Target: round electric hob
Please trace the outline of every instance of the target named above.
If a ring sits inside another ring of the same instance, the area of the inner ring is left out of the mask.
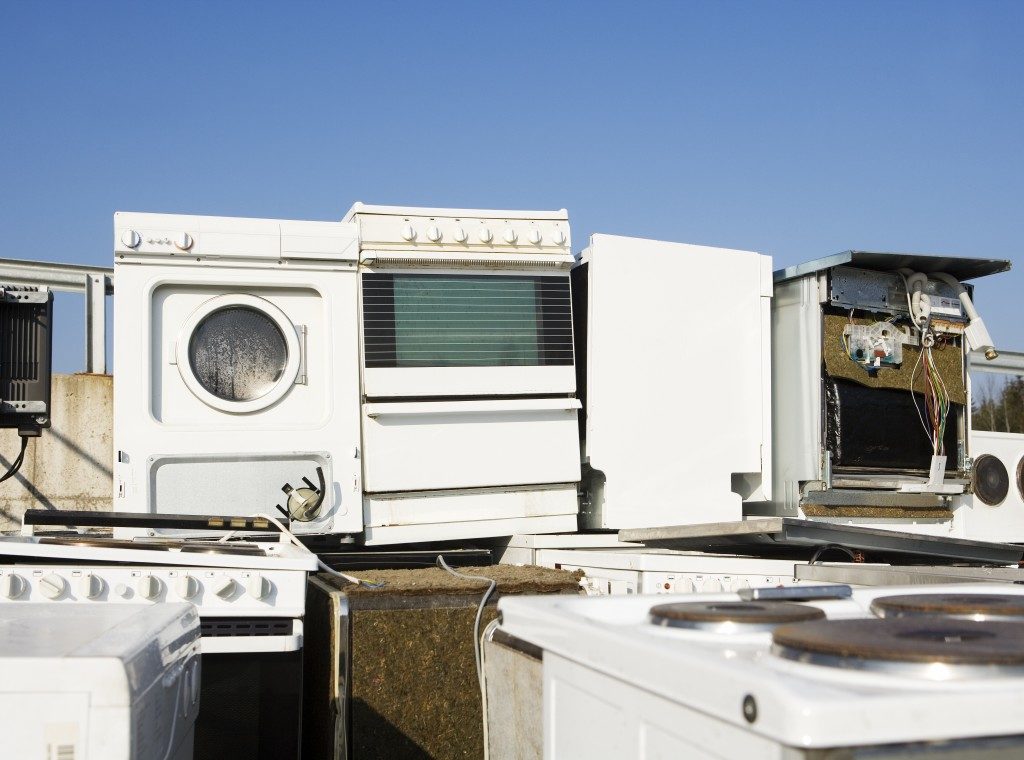
[[[887,672],[939,680],[999,675],[1024,676],[1024,623],[1017,622],[961,620],[935,616],[886,619],[866,618],[815,621],[777,627],[772,634],[774,654],[788,660],[833,667]]]
[[[651,624],[669,627],[726,632],[741,632],[770,630],[779,625],[824,619],[824,612],[817,607],[785,602],[693,602],[662,604],[652,607],[649,612]]]
[[[895,618],[928,615],[977,620],[1013,620],[1024,621],[1024,595],[988,594],[950,594],[920,594],[879,597],[872,601],[871,610],[876,616],[884,618]]]

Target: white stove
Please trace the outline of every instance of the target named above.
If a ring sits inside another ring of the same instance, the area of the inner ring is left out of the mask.
[[[197,606],[203,625],[203,653],[234,651],[289,651],[301,647],[302,623],[305,607],[306,572],[316,570],[316,556],[307,550],[282,541],[238,541],[226,542],[161,539],[129,541],[86,536],[37,536],[0,538],[0,604],[123,604],[189,602]]]
[[[197,760],[230,756],[235,760],[298,759],[301,739],[303,627],[307,573],[317,569],[316,555],[287,541],[283,535],[269,540],[237,539],[227,540],[138,537],[132,540],[74,533],[0,538],[0,608],[36,606],[70,610],[113,608],[142,604],[157,606],[188,601],[199,610],[203,675],[200,715],[196,724],[195,753]]]
[[[543,651],[543,757],[852,758],[869,751],[872,758],[921,757],[1019,757],[1024,750],[1024,590],[1015,585],[965,585],[867,588],[821,587],[850,594],[849,598],[796,601],[746,601],[738,594],[695,594],[668,596],[503,598],[499,603],[502,637]],[[810,593],[806,587],[764,590],[777,595]]]

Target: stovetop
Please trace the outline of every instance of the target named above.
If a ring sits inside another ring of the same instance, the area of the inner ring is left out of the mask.
[[[1024,734],[1024,716],[1018,706],[1024,683],[1024,588],[1007,584],[963,585],[952,586],[855,588],[849,598],[802,601],[745,601],[736,594],[704,594],[586,598],[503,598],[499,603],[503,631],[560,657],[650,691],[682,705],[793,746],[814,747],[912,741],[970,735],[983,736]],[[755,722],[744,716],[741,706],[752,699],[760,706]]]
[[[66,564],[95,564],[99,563],[179,565],[210,567],[316,571],[317,563],[314,553],[284,540],[241,540],[221,541],[172,538],[140,538],[129,540],[91,534],[55,534],[28,536],[0,537],[0,564],[27,562],[58,562]]]

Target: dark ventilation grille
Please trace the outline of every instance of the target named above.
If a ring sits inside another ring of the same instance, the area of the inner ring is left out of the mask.
[[[41,427],[49,425],[52,300],[50,291],[29,287],[0,286],[0,427]]]
[[[569,276],[363,274],[362,283],[365,364],[366,368],[573,365],[573,339]]]
[[[284,636],[293,634],[293,620],[289,618],[206,618],[201,620],[201,636],[206,637],[269,636]]]

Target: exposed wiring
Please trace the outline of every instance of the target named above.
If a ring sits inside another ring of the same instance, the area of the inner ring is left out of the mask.
[[[28,442],[28,436],[21,436],[21,444],[19,453],[5,474],[0,479],[0,484],[10,478],[18,472],[23,464]]]
[[[464,580],[477,581],[487,583],[488,587],[484,593],[478,606],[473,629],[474,657],[475,661],[479,688],[482,702],[484,739],[485,753],[487,752],[487,728],[485,678],[484,679],[482,645],[480,635],[480,625],[483,612],[488,601],[496,587],[497,582],[493,579],[482,576],[474,576],[461,573],[451,568],[444,559],[442,554],[437,555],[437,565],[454,576]]]
[[[385,585],[383,582],[377,583],[357,578],[335,570],[329,566],[317,557],[316,560],[319,567],[322,571],[328,574],[342,579],[349,583],[355,584],[369,588],[380,588]],[[262,518],[267,520],[273,524],[294,544],[300,548],[306,549],[299,539],[293,534],[275,517],[262,513],[257,513],[253,516]]]

